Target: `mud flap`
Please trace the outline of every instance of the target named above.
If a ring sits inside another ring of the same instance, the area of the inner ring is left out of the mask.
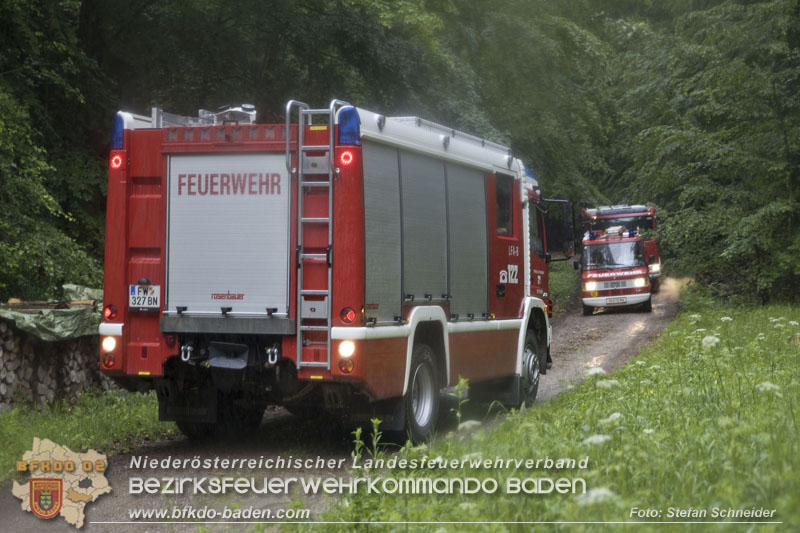
[[[504,405],[519,405],[521,402],[521,376],[516,374],[511,377],[470,385],[469,394],[469,398],[477,402],[491,402],[496,401]]]

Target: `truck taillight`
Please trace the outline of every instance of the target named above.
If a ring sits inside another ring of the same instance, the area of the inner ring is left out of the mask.
[[[340,371],[345,374],[348,374],[352,372],[354,368],[354,363],[352,359],[348,358],[344,358],[339,360],[338,366]]]
[[[353,162],[354,158],[353,154],[351,151],[347,150],[345,151],[344,151],[340,154],[339,161],[342,166],[348,166]]]
[[[103,310],[103,315],[104,319],[108,320],[112,320],[116,318],[118,313],[116,306],[112,304],[108,304],[110,305],[105,306]]]
[[[115,170],[121,168],[123,163],[123,159],[122,155],[118,154],[115,154],[111,156],[110,161],[110,167]]]
[[[348,307],[343,309],[340,314],[342,321],[346,323],[352,323],[356,318],[356,313],[354,309]]]
[[[115,357],[113,353],[105,353],[102,357],[101,362],[104,367],[109,369],[114,367],[115,363]]]

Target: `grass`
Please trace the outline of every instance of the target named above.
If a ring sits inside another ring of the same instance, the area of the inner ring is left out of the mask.
[[[77,403],[72,405],[58,404],[48,410],[40,411],[27,407],[18,407],[8,412],[0,413],[0,441],[3,445],[0,449],[0,481],[10,478],[16,473],[15,464],[31,446],[34,437],[47,438],[76,452],[83,452],[91,448],[103,453],[110,454],[127,451],[144,440],[153,440],[178,434],[175,424],[158,422],[158,404],[154,393],[144,394],[127,393],[123,391],[110,391],[102,394],[83,394]]]
[[[557,315],[566,311],[570,303],[571,299],[579,294],[580,286],[580,272],[574,269],[571,260],[560,262],[552,262],[548,265],[550,273],[550,293],[555,303],[554,308],[554,314]]]
[[[800,324],[800,309],[785,306],[739,309],[708,306],[700,312],[681,314],[655,343],[613,375],[598,374],[556,400],[506,416],[505,420],[476,430],[451,433],[438,439],[432,447],[404,448],[400,453],[405,456],[478,457],[495,459],[589,458],[587,470],[510,468],[486,469],[386,470],[372,475],[403,477],[494,477],[501,487],[495,494],[359,494],[340,497],[334,507],[321,519],[332,521],[390,521],[409,522],[632,521],[631,508],[660,510],[665,521],[669,507],[707,509],[709,521],[713,507],[739,509],[762,508],[778,510],[772,519],[785,523],[777,526],[756,526],[759,531],[782,531],[800,527]],[[505,494],[506,478],[562,477],[586,479],[587,494]],[[625,527],[617,525],[573,524],[550,527],[546,530],[603,531]],[[704,526],[657,526],[636,526],[636,531],[688,530],[701,532]],[[431,525],[373,525],[370,530],[426,530]],[[754,526],[716,525],[712,531],[745,530]],[[512,525],[493,525],[488,530],[516,530]],[[329,530],[350,530],[350,525],[330,525]]]

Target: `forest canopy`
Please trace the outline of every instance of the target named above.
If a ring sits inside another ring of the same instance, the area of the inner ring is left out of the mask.
[[[800,153],[800,7],[798,0],[739,1],[697,0],[658,2],[642,0],[510,0],[498,3],[485,0],[270,0],[9,0],[0,6],[0,299],[55,297],[62,282],[101,285],[107,157],[113,116],[118,109],[147,113],[151,105],[187,115],[226,104],[254,103],[261,122],[282,121],[285,102],[293,97],[320,106],[337,97],[391,115],[419,115],[508,145],[533,169],[547,197],[567,197],[578,203],[645,203],[657,206],[662,220],[660,238],[667,269],[692,276],[721,296],[745,295],[758,301],[796,297],[800,275],[797,188]]]

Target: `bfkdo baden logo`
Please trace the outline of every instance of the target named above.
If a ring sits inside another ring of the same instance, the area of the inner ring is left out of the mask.
[[[37,479],[32,478],[29,482],[30,505],[32,513],[41,519],[49,519],[54,517],[58,514],[62,507],[63,489],[63,480],[47,478]]]
[[[111,488],[105,476],[107,465],[107,457],[91,449],[85,453],[77,453],[46,439],[34,438],[32,449],[26,452],[17,464],[18,474],[29,473],[30,477],[26,483],[14,482],[12,489],[13,495],[21,500],[21,509],[32,514],[41,519],[51,519],[59,515],[68,523],[78,528],[83,527],[85,506],[89,503],[97,500],[100,496],[111,492]]]

